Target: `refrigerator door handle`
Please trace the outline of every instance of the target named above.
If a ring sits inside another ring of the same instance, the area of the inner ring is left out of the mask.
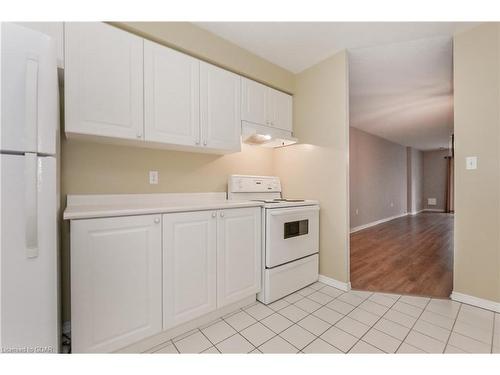
[[[25,128],[26,150],[37,150],[38,146],[38,136],[37,132],[38,126],[38,77],[39,65],[36,57],[28,57],[26,60],[25,93]]]
[[[36,154],[30,153],[25,153],[25,218],[26,222],[25,233],[26,257],[29,258],[34,258],[38,257],[38,158]]]

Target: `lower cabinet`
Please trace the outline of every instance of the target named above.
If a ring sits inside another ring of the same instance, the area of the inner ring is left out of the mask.
[[[261,223],[260,208],[244,208],[220,211],[218,220],[217,233],[217,304],[218,308],[228,305],[260,291],[261,277]]]
[[[148,337],[195,319],[215,310],[256,294],[260,291],[261,267],[261,216],[259,207],[163,214],[76,220],[71,221],[71,278],[72,338],[73,352],[109,352],[117,350]]]
[[[71,222],[71,276],[72,348],[73,352],[108,352],[116,350],[160,332],[162,328],[161,306],[162,302],[161,285],[162,270],[161,261],[161,241],[161,215],[138,216],[77,220]]]
[[[163,267],[164,271],[163,284],[163,328],[167,329],[188,321],[212,311],[216,309],[216,247],[217,243],[216,234],[216,212],[202,211],[198,212],[176,213],[163,215]]]
[[[252,295],[260,291],[261,243],[261,226],[260,207],[223,210],[165,214],[163,218],[163,267],[164,271],[163,284],[163,328],[168,329],[191,320]]]

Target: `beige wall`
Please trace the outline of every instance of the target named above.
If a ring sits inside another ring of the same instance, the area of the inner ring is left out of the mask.
[[[273,174],[273,150],[259,147],[244,146],[241,153],[222,156],[109,145],[65,139],[63,134],[61,148],[61,200],[64,208],[67,194],[177,192],[226,191],[227,175],[234,173],[265,175]],[[175,23],[161,22],[151,23],[120,23],[120,27],[132,30],[138,34],[189,53],[287,92],[293,92],[294,82],[293,74],[215,35],[188,23]],[[62,321],[70,319],[69,260],[69,226],[67,222],[62,222],[62,231],[61,267],[62,271]],[[159,170],[159,185],[148,185],[148,170]]]
[[[411,213],[417,213],[423,209],[424,173],[423,152],[411,147],[407,147],[407,169],[408,167],[407,176],[408,185],[407,210]]]
[[[294,93],[294,74],[274,64],[269,62],[226,40],[191,23],[185,22],[115,22],[111,24],[146,38],[176,49],[240,74],[269,85],[286,92]]]
[[[446,203],[447,168],[447,162],[445,158],[448,154],[448,150],[435,150],[433,151],[427,151],[423,153],[424,173],[423,179],[424,181],[424,190],[423,194],[424,198],[424,209],[431,209],[444,210]],[[428,205],[428,198],[436,198],[436,206]]]
[[[454,291],[500,302],[500,241],[499,237],[500,219],[500,120],[499,115],[500,103],[499,92],[500,86],[499,71],[500,67],[499,54],[500,48],[499,23],[488,23],[456,36],[454,43],[454,92],[455,166],[455,224]],[[478,170],[465,170],[465,156],[478,156]]]
[[[343,282],[349,282],[348,265],[348,234],[349,230],[348,217],[348,92],[347,55],[345,51],[335,55],[297,75],[296,80],[294,103],[294,131],[301,144],[274,150],[274,162],[275,172],[281,177],[285,195],[289,197],[303,197],[319,200],[321,205],[320,218],[320,273]]]
[[[350,223],[351,229],[383,219],[407,213],[407,152],[406,147],[355,128],[350,126],[349,137]]]

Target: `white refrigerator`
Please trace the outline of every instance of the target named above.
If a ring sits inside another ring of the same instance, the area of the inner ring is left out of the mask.
[[[1,23],[1,98],[0,111],[1,117],[0,140],[0,350],[5,353],[14,352],[57,352],[59,344],[58,289],[56,146],[58,127],[58,93],[57,70],[55,47],[51,38],[41,33],[10,23]]]

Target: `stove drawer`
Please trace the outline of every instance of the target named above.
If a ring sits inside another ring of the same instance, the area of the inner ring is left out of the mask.
[[[272,268],[303,257],[310,255],[319,251],[319,206],[316,205],[312,206],[306,206],[276,209],[266,209],[266,235],[265,252],[266,268]]]

